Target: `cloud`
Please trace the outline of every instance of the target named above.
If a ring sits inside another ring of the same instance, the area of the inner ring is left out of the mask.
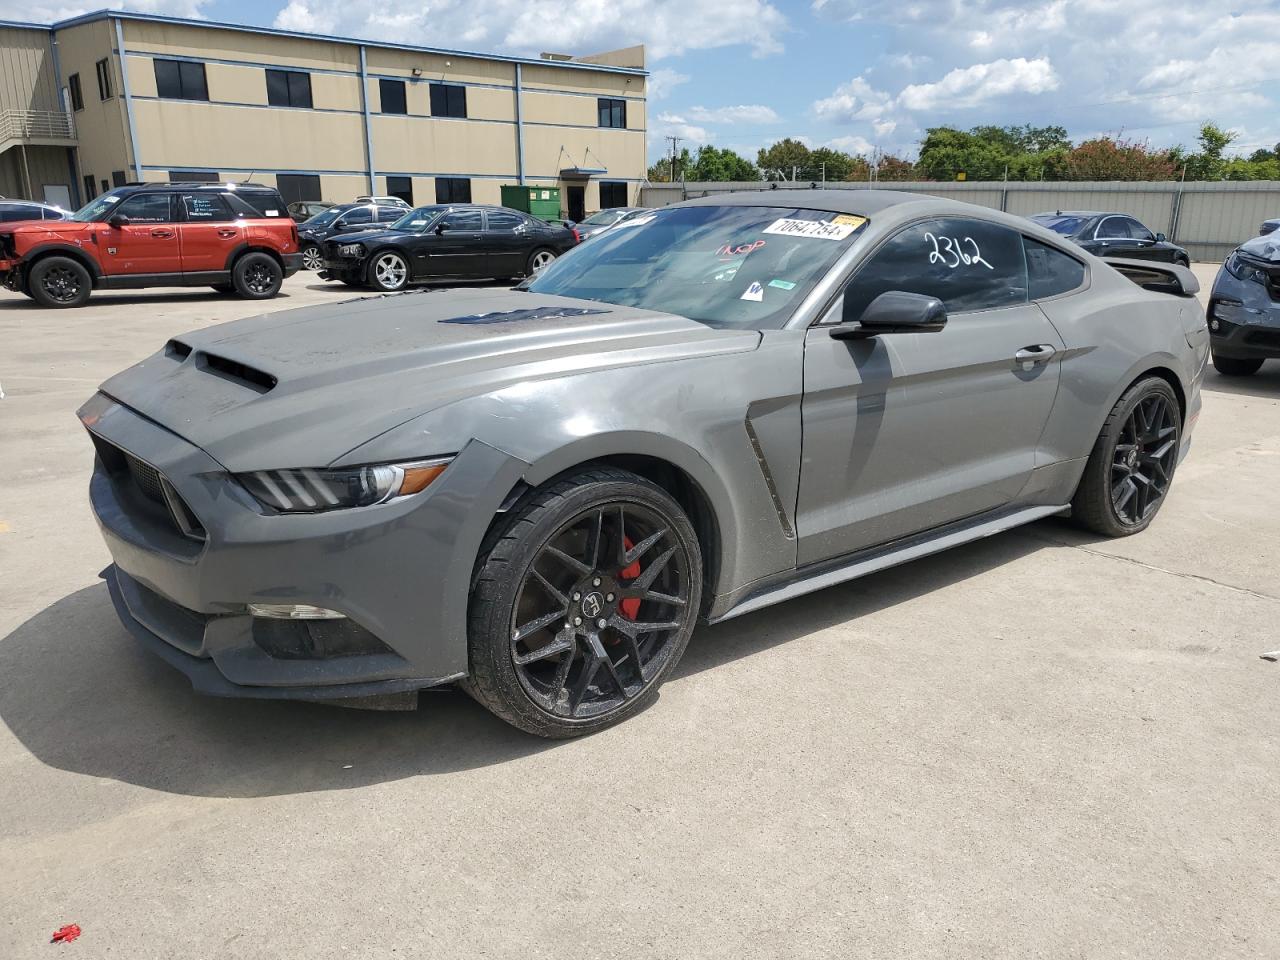
[[[896,102],[905,109],[919,111],[972,108],[992,99],[1016,93],[1039,94],[1056,90],[1060,81],[1048,58],[1034,59],[1003,59],[952,70],[937,82],[909,85],[903,89]]]
[[[893,98],[886,92],[873,88],[865,78],[860,76],[839,87],[828,97],[814,102],[811,108],[818,118],[831,123],[848,123],[879,120],[892,106]]]
[[[874,149],[874,145],[863,137],[854,135],[838,137],[830,140],[824,145],[853,155],[870,155]]]
[[[690,107],[687,112],[691,120],[704,123],[727,124],[769,124],[779,122],[780,118],[772,108],[764,105],[737,105],[717,108],[707,108],[699,106]]]
[[[380,0],[291,0],[275,19],[276,26],[288,29],[397,41],[409,38],[424,45],[525,54],[547,51],[586,53],[644,43],[651,58],[659,59],[695,50],[743,46],[758,56],[780,53],[784,47],[780,39],[789,29],[788,21],[771,0],[738,0],[732,16],[727,16],[719,0],[614,0],[610,3],[598,2],[565,3],[561,0],[429,0],[407,7],[389,7]]]
[[[650,100],[660,100],[669,96],[674,88],[689,81],[690,77],[673,69],[667,68],[660,68],[650,72],[647,84],[647,95]]]
[[[37,3],[33,5],[12,0],[0,0],[0,20],[9,20],[29,23],[53,23],[112,6],[117,9],[126,5],[97,2],[62,4]],[[151,13],[195,19],[206,19],[204,8],[210,5],[211,0],[132,0],[126,7],[131,11],[141,13]]]
[[[690,123],[684,116],[668,113],[659,113],[650,129],[650,144],[660,144],[666,137],[675,136],[686,142],[684,146],[697,146],[712,142],[713,136],[706,128]]]

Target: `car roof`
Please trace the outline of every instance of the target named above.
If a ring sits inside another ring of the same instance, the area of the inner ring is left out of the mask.
[[[1031,215],[1032,218],[1045,217],[1066,217],[1089,218],[1112,215],[1132,216],[1118,211],[1089,211],[1067,210],[1058,210],[1056,211],[1047,211]]]
[[[202,192],[261,193],[278,194],[277,188],[262,184],[197,181],[179,181],[177,182],[163,182],[129,183],[112,190],[122,190],[132,194],[178,190]]]
[[[0,206],[31,206],[43,208],[56,209],[53,205],[37,201],[33,201],[17,199],[0,199]]]
[[[781,206],[813,209],[829,212],[869,216],[903,204],[942,200],[929,195],[903,191],[872,189],[818,189],[786,188],[714,195],[686,201],[680,205]]]

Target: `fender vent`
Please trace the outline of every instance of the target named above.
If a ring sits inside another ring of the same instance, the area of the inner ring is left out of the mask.
[[[206,353],[200,353],[199,359],[204,369],[222,378],[249,388],[261,394],[268,392],[276,386],[278,381],[276,377],[265,372],[233,360]]]
[[[165,356],[181,362],[191,355],[192,349],[189,345],[177,340],[169,340],[165,347]]]

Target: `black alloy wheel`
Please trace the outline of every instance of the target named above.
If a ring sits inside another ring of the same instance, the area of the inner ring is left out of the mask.
[[[26,283],[29,296],[42,306],[58,308],[76,307],[84,304],[89,298],[92,287],[92,279],[83,265],[69,257],[49,256],[35,263],[31,270]]]
[[[1157,509],[1169,489],[1178,453],[1179,415],[1162,394],[1153,394],[1142,399],[1133,409],[1122,428],[1119,441],[1114,448],[1112,462],[1112,504],[1121,522],[1133,525],[1141,523]]]
[[[548,737],[577,736],[615,723],[648,704],[683,652],[696,621],[701,594],[701,557],[695,533],[679,505],[662,489],[632,473],[599,467],[534,490],[512,513],[478,568],[470,611],[471,674],[465,686],[482,704],[521,729]]]

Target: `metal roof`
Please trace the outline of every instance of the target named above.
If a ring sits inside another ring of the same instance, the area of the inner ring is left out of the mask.
[[[215,29],[357,46],[487,60],[526,65],[573,69],[647,77],[648,71],[642,68],[623,67],[578,61],[556,61],[415,45],[286,30],[266,27],[256,27],[219,21],[203,20],[102,9],[47,25],[18,22],[0,22],[3,26],[57,30],[110,18],[129,21],[147,22]]]

